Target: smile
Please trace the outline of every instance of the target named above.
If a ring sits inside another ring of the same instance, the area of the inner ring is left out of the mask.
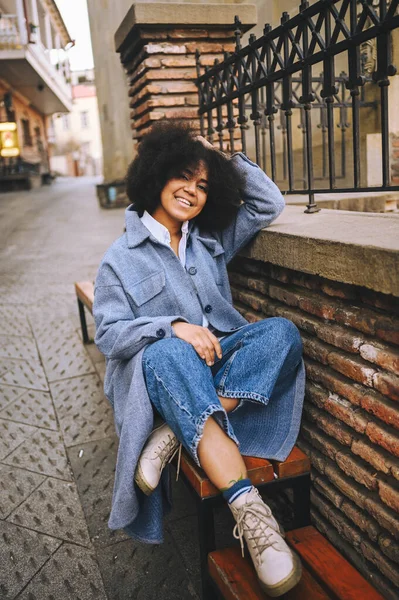
[[[175,198],[177,201],[178,202],[184,206],[191,207],[192,205],[187,199],[180,197],[175,197]]]

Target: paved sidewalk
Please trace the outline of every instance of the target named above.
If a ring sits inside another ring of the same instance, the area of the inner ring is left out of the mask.
[[[194,508],[191,498],[180,483],[174,486],[175,508],[166,520],[165,543],[159,547],[136,544],[121,532],[111,532],[107,527],[117,446],[111,410],[102,392],[103,358],[93,345],[85,347],[81,341],[73,283],[77,280],[93,279],[102,253],[123,230],[123,210],[101,210],[97,204],[93,179],[61,179],[51,186],[30,192],[0,194],[0,570],[0,600],[104,600],[132,599],[137,600],[186,600],[199,597],[199,579]]]

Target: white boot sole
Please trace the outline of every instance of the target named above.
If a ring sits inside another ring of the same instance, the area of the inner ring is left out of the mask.
[[[135,475],[134,480],[138,486],[145,495],[149,496],[154,492],[155,488],[152,488],[146,480],[142,471],[139,464],[138,463]]]
[[[292,552],[294,565],[292,570],[290,574],[284,579],[277,584],[270,586],[259,580],[259,582],[264,591],[271,597],[278,597],[284,594],[294,587],[300,581],[302,574],[302,569],[300,560],[298,556]]]

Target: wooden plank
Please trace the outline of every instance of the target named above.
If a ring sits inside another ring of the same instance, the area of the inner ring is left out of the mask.
[[[213,495],[217,495],[220,493],[207,477],[204,471],[196,465],[190,456],[183,450],[181,460],[181,470],[185,475],[197,493],[202,499]],[[267,460],[254,457],[243,457],[246,465],[249,477],[254,486],[274,479],[274,472],[271,463]]]
[[[270,597],[262,590],[260,585],[254,568],[251,561],[248,557],[242,558],[240,549],[236,547],[213,552],[208,557],[208,565],[210,574],[225,600],[264,600]],[[308,571],[304,569],[300,582],[288,592],[281,597],[285,600],[329,600],[330,596],[326,594]]]
[[[94,299],[94,286],[92,282],[88,281],[81,282],[75,282],[75,289],[77,296],[87,308],[92,314],[92,310]]]
[[[286,541],[300,556],[303,562],[315,578],[319,580],[334,600],[357,600],[361,599],[374,600],[383,600],[383,596],[379,594],[347,560],[312,526],[302,528],[286,533]]]
[[[279,479],[280,478],[291,477],[297,475],[310,472],[310,460],[307,455],[298,448],[294,447],[290,454],[284,462],[282,462],[271,460],[274,470]]]

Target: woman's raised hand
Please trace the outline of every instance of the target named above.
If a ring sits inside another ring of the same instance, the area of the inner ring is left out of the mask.
[[[220,360],[222,357],[222,350],[218,339],[210,330],[205,327],[195,325],[183,322],[177,321],[172,324],[175,335],[179,338],[191,344],[201,358],[205,360],[208,366],[212,366],[215,361],[215,354]]]

